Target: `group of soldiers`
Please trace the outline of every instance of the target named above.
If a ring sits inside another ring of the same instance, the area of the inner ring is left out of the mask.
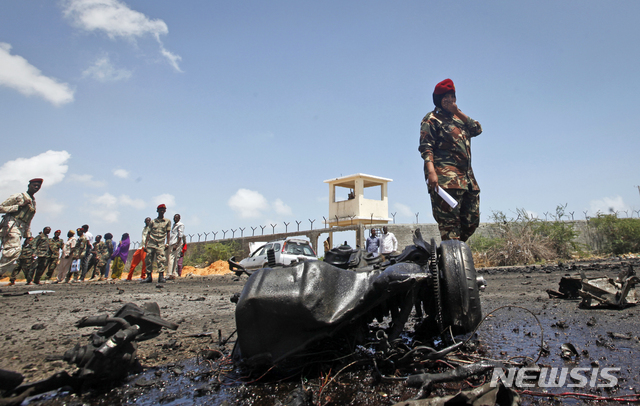
[[[49,238],[51,227],[46,227],[34,238],[31,234],[30,225],[36,211],[36,203],[34,195],[40,190],[43,182],[41,178],[30,179],[26,192],[15,194],[6,199],[0,206],[0,213],[4,213],[0,228],[0,240],[2,244],[2,256],[0,260],[0,278],[6,273],[10,274],[10,284],[14,285],[17,275],[22,271],[28,284],[39,284],[44,275],[44,279],[51,279],[56,269],[59,271],[55,282],[64,281],[69,282],[72,276],[74,280],[83,280],[88,270],[93,269],[92,279],[105,275],[105,267],[113,252],[113,245],[111,241],[111,234],[105,234],[105,241],[101,241],[101,236],[97,236],[95,243],[92,247],[85,235],[88,230],[88,226],[69,231],[67,237],[75,243],[66,245],[64,241],[60,238],[61,230],[55,230],[53,238]]]
[[[6,273],[10,273],[10,285],[14,284],[19,273],[23,271],[27,284],[40,284],[42,280],[51,280],[58,269],[53,283],[84,281],[87,274],[91,274],[91,280],[102,280],[108,277],[110,259],[123,260],[117,267],[121,272],[128,253],[129,243],[128,234],[124,234],[120,246],[116,249],[110,233],[105,234],[104,241],[99,234],[91,245],[92,236],[88,233],[88,225],[68,232],[66,243],[60,236],[62,230],[56,230],[50,239],[51,228],[47,226],[35,238],[31,236],[30,225],[36,211],[35,195],[42,186],[43,178],[30,179],[26,192],[12,195],[0,205],[0,213],[4,213],[0,229],[0,240],[2,244],[2,256],[0,260],[0,278]],[[143,262],[142,277],[144,283],[152,282],[152,268],[156,264],[158,275],[158,282],[163,283],[165,268],[169,273],[168,279],[174,279],[179,275],[176,271],[178,262],[186,250],[186,239],[184,235],[184,226],[180,221],[180,215],[175,214],[173,228],[170,220],[163,218],[167,207],[162,204],[157,207],[158,219],[145,219],[145,228],[143,232],[143,245],[134,256],[127,280],[130,280],[137,263]],[[122,256],[117,258],[121,250]]]

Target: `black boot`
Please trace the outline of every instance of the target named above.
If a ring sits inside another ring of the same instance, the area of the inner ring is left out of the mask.
[[[165,283],[166,281],[166,279],[164,277],[164,273],[162,272],[160,272],[158,278],[158,283]]]
[[[148,272],[147,275],[146,279],[143,280],[139,283],[151,283],[153,282],[152,277],[152,272]]]

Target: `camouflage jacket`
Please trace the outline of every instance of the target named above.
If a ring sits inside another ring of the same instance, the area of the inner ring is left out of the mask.
[[[46,257],[46,258],[50,257],[50,246],[49,244],[50,240],[48,236],[40,232],[34,239],[32,243],[35,252],[33,253],[38,257]]]
[[[167,233],[171,231],[171,221],[167,219],[160,219],[156,218],[151,221],[149,225],[149,229],[147,237],[146,246],[152,248],[164,248],[167,238],[166,239]]]
[[[60,250],[63,248],[64,242],[62,239],[58,238],[57,239],[54,237],[49,240],[49,257],[52,258],[59,258],[60,256]]]
[[[98,266],[102,266],[105,265],[110,256],[109,250],[107,244],[103,241],[101,241],[95,245],[95,247],[97,255],[98,262]],[[110,243],[112,241],[110,240],[106,240]]]
[[[31,261],[33,259],[34,253],[34,249],[33,240],[31,243],[25,244],[23,245],[21,250],[19,259],[22,260],[27,260]]]
[[[85,237],[81,236],[77,238],[77,241],[75,245],[72,250],[72,258],[75,259],[81,259],[85,257],[86,253],[87,241]]]
[[[439,108],[437,108],[424,117],[421,124],[419,151],[425,163],[425,178],[427,174],[426,166],[427,162],[433,162],[438,178],[439,185],[445,189],[465,189],[480,190],[475,178],[471,165],[471,138],[479,135],[482,131],[480,124],[470,118],[466,123]]]
[[[0,213],[7,213],[12,218],[19,221],[18,226],[26,235],[24,236],[30,236],[30,225],[36,211],[36,204],[35,199],[25,192],[12,195],[10,197],[0,204]],[[27,205],[23,205],[26,201]]]

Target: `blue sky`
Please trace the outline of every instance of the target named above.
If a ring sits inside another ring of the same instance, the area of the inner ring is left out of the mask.
[[[521,207],[542,217],[561,203],[578,218],[609,210],[640,210],[637,114],[640,78],[637,74],[640,3],[631,1],[484,1],[432,2],[332,1],[318,2],[278,1],[260,2],[91,0],[4,2],[0,6],[0,103],[4,141],[0,150],[0,198],[25,190],[28,178],[45,177],[32,227],[69,230],[88,222],[94,234],[130,232],[138,240],[144,217],[154,216],[157,203],[167,203],[170,215],[181,212],[188,234],[226,230],[264,226],[284,232],[284,223],[318,226],[328,211],[328,179],[360,172],[393,179],[389,186],[390,211],[399,222],[433,222],[418,147],[420,120],[432,107],[431,94],[436,83],[448,77],[456,83],[459,108],[482,124],[484,133],[472,141],[473,166],[481,188],[482,221],[498,210],[510,213]]]

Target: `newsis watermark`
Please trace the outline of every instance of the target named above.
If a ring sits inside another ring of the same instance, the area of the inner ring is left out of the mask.
[[[498,384],[499,379],[505,387],[509,387],[526,388],[536,387],[545,388],[558,388],[562,387],[575,388],[584,388],[588,386],[592,388],[611,388],[616,386],[618,382],[618,378],[610,373],[619,372],[621,368],[583,368],[579,367],[571,368],[551,368],[547,367],[535,368],[526,367],[524,368],[508,368],[506,371],[502,368],[494,368],[490,386],[495,388]]]

